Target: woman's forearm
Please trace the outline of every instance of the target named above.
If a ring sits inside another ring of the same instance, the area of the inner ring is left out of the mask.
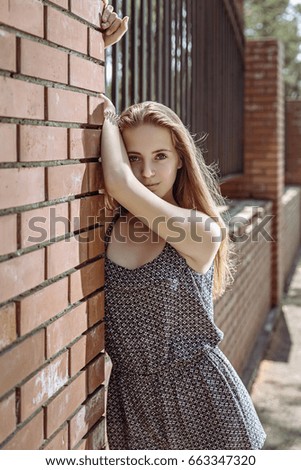
[[[123,139],[117,124],[113,119],[107,118],[104,120],[101,137],[101,159],[104,178],[107,191],[114,197],[114,189],[118,188],[118,186],[125,183],[134,176],[132,172]]]

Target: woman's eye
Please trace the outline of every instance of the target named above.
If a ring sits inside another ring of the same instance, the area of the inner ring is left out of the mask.
[[[162,153],[160,154],[159,154],[155,157],[157,157],[161,160],[168,158],[166,157],[168,156]]]
[[[139,158],[136,156],[130,156],[128,157],[130,162],[133,162],[138,161]]]

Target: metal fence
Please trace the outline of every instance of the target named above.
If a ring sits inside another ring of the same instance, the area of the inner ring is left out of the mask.
[[[207,150],[204,156],[207,163],[218,162],[221,178],[243,172],[243,87],[244,65],[244,38],[242,25],[235,4],[235,0],[112,0],[113,9],[123,16],[130,16],[129,30],[120,43],[106,50],[106,87],[108,92],[119,111],[133,103],[149,100],[158,101],[172,108],[179,116],[192,133],[198,138],[205,132],[209,134],[205,145]]]

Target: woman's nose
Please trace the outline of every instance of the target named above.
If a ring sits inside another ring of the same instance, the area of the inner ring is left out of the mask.
[[[150,164],[144,164],[142,170],[142,176],[146,178],[148,178],[154,175],[155,172],[153,166]]]

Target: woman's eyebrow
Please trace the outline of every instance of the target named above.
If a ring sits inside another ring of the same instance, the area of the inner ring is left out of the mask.
[[[168,149],[160,149],[152,152],[153,154],[159,152],[163,151],[170,152],[172,151]],[[141,153],[133,151],[128,151],[128,153],[139,155],[141,155]]]

